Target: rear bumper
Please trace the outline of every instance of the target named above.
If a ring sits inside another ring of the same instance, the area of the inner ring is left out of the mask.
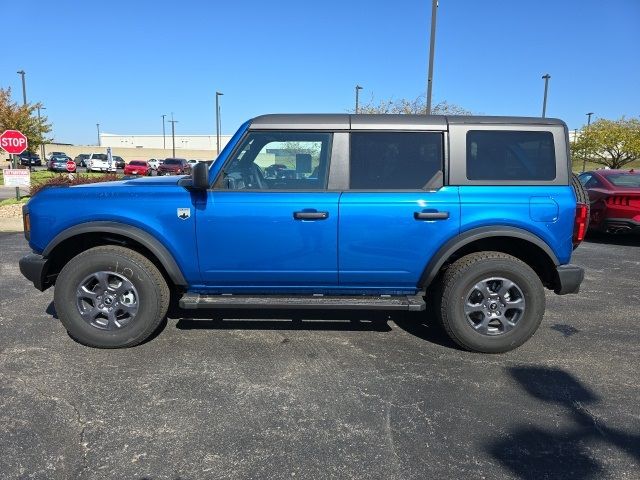
[[[31,281],[38,290],[43,291],[51,285],[47,281],[47,276],[49,264],[49,260],[38,254],[31,253],[21,258],[19,264],[20,271],[24,277]]]
[[[567,265],[561,265],[557,267],[557,274],[558,278],[557,285],[554,292],[559,295],[579,293],[580,286],[584,278],[584,269],[576,265],[569,264]]]

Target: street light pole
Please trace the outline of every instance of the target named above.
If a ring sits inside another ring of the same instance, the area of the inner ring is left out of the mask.
[[[169,121],[172,125],[172,158],[175,158],[175,123],[179,122],[173,119],[173,111],[171,114],[171,120]]]
[[[359,85],[356,85],[355,88],[355,113],[358,114],[359,112],[359,91],[363,89],[364,88]]]
[[[166,149],[166,144],[165,125],[165,120],[166,114],[162,114],[164,115],[161,115],[162,119],[162,123],[163,141],[163,149]]]
[[[39,127],[41,123],[41,110],[45,110],[47,108],[42,106],[37,106],[37,111],[38,115]],[[43,142],[41,145],[41,156],[43,162],[45,159],[45,145],[43,140]]]
[[[101,146],[100,131],[100,125],[98,122],[96,125],[97,129],[98,141],[98,146]]]
[[[21,70],[17,72],[20,76],[21,74],[22,85],[23,101],[23,105],[27,105],[26,89],[26,85],[25,78],[26,72],[23,70]]]
[[[431,115],[433,69],[435,45],[436,26],[437,14],[438,0],[432,0],[431,25],[429,59],[428,72],[427,87],[426,110],[427,115]]]
[[[543,100],[542,117],[543,118],[545,118],[546,114],[547,95],[548,93],[548,82],[551,77],[549,74],[546,74],[541,77],[545,80],[544,95]]]
[[[221,128],[220,117],[220,112],[219,97],[225,94],[222,93],[217,91],[216,92],[215,96],[216,102],[216,132],[217,152],[218,156],[220,153],[220,137],[221,131],[220,133]]]
[[[588,120],[587,129],[590,125],[591,119],[591,117],[594,113],[595,112],[590,112],[586,114],[588,118]],[[586,156],[583,160],[583,167],[582,171],[584,172],[586,169]]]
[[[586,114],[588,117],[588,122],[587,126],[590,126],[591,118],[591,117],[594,113],[595,112],[590,112]]]

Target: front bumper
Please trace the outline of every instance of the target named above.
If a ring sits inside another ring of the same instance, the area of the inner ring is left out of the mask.
[[[21,258],[19,264],[20,271],[24,277],[31,281],[38,290],[43,291],[48,288],[51,284],[48,280],[47,276],[49,268],[49,260],[38,254],[31,253]]]
[[[584,269],[576,265],[569,264],[567,265],[561,265],[557,267],[557,282],[554,292],[559,295],[579,293],[580,286],[584,278]]]

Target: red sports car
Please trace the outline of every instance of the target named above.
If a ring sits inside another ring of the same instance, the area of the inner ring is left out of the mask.
[[[149,165],[146,161],[137,160],[133,160],[127,164],[124,168],[124,175],[137,175],[146,176],[151,174],[151,169]]]
[[[579,177],[580,181],[584,185],[588,192],[591,204],[590,229],[610,233],[640,233],[640,171],[634,170],[602,170],[583,172]]]

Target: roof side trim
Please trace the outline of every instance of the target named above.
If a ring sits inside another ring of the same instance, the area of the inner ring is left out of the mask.
[[[268,130],[285,129],[308,130],[348,130],[350,126],[349,114],[270,114],[256,117],[252,120],[248,130]]]
[[[443,131],[448,129],[448,125],[463,125],[467,124],[486,125],[557,125],[566,126],[562,120],[553,118],[503,116],[432,115],[397,114],[269,114],[256,117],[250,121],[249,130],[276,130],[280,129],[297,130],[436,130]]]

